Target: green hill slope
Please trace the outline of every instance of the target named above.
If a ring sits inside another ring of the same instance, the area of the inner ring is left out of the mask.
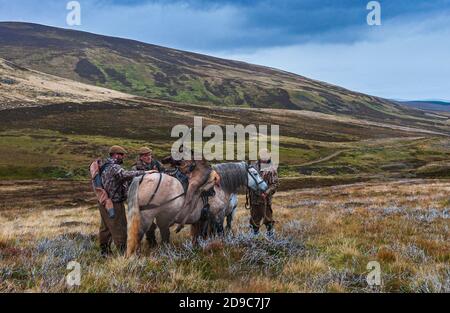
[[[384,119],[392,117],[409,115],[422,116],[423,113],[402,106],[387,100],[357,93],[338,87],[279,70],[182,51],[162,47],[125,39],[102,36],[89,33],[25,23],[1,22],[0,27],[0,56],[22,66],[70,79],[150,98],[197,104],[264,108],[302,109],[325,113],[353,115],[371,119]]]

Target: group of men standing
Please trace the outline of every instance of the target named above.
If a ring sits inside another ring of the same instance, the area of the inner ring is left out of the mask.
[[[121,166],[128,153],[122,146],[112,146],[109,150],[109,156],[105,161],[102,167],[101,175],[101,179],[104,190],[106,191],[113,204],[114,214],[112,218],[105,206],[99,203],[99,209],[101,217],[101,223],[99,233],[100,248],[102,256],[108,256],[111,252],[111,244],[113,241],[120,253],[124,253],[126,249],[127,235],[127,224],[125,208],[124,204],[127,199],[128,186],[133,178],[144,175],[150,171],[163,171],[162,165],[152,158],[152,150],[146,147],[139,149],[139,157],[135,164],[131,170],[126,170]]]
[[[102,203],[98,203],[101,219],[101,223],[99,233],[99,237],[101,254],[104,258],[111,254],[111,244],[114,243],[120,253],[124,253],[126,249],[127,235],[127,224],[125,208],[129,183],[135,178],[154,171],[163,172],[166,170],[161,163],[153,158],[153,154],[151,149],[147,147],[139,148],[137,161],[130,170],[123,169],[123,163],[128,153],[122,146],[112,146],[109,150],[109,155],[103,163],[100,173],[101,181],[102,185],[113,205],[113,215]],[[270,155],[266,150],[254,165],[268,185],[269,188],[264,196],[250,191],[251,216],[249,221],[255,235],[259,232],[261,220],[267,229],[268,235],[272,235],[274,222],[272,215],[272,197],[278,187],[278,177],[276,169],[270,165]]]

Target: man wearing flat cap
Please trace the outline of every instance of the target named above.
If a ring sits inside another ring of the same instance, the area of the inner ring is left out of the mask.
[[[132,170],[157,171],[161,173],[165,173],[165,170],[161,163],[153,158],[153,152],[150,148],[146,147],[141,147],[138,151],[138,156],[135,164],[133,165]],[[155,235],[156,224],[152,223],[152,225],[146,234],[146,238],[148,243],[150,247],[154,247],[157,241]]]
[[[151,149],[147,147],[143,147],[139,149],[138,153],[138,157],[136,161],[136,162],[132,168],[132,170],[141,170],[150,171],[155,170],[159,172],[164,172],[164,169],[162,165],[158,161],[153,158],[153,153]]]
[[[272,164],[270,152],[266,149],[261,149],[258,161],[253,164],[269,187],[264,196],[251,191],[250,192],[250,225],[255,235],[259,233],[261,222],[266,226],[267,234],[269,237],[273,236],[273,229],[274,225],[272,205],[272,198],[279,186],[279,182],[277,169]]]
[[[126,249],[127,235],[127,223],[124,203],[127,198],[127,191],[129,182],[135,177],[146,174],[145,170],[129,171],[122,169],[123,160],[126,158],[127,152],[124,148],[117,146],[112,146],[109,150],[109,156],[103,164],[100,170],[102,184],[104,189],[113,203],[113,210],[107,210],[101,203],[99,206],[101,217],[101,225],[99,235],[101,254],[105,257],[111,253],[111,242],[113,241],[120,253],[124,253]]]

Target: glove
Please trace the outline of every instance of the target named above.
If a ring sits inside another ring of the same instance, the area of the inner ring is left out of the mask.
[[[108,215],[110,219],[114,219],[115,217],[115,211],[114,207],[112,208],[107,209]]]

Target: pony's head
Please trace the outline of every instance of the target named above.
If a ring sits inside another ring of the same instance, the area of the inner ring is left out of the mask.
[[[258,172],[255,167],[247,164],[246,162],[242,161],[243,162],[231,163],[225,163],[217,164],[213,166],[214,171],[220,176],[219,182],[222,189],[229,193],[235,193],[239,191],[241,187],[247,187],[253,191],[261,194],[267,191],[268,187],[267,183],[263,179]]]
[[[267,191],[268,187],[268,186],[255,167],[251,165],[250,165],[248,166],[247,167],[247,173],[248,177],[247,178],[247,187],[259,194],[265,193]]]

